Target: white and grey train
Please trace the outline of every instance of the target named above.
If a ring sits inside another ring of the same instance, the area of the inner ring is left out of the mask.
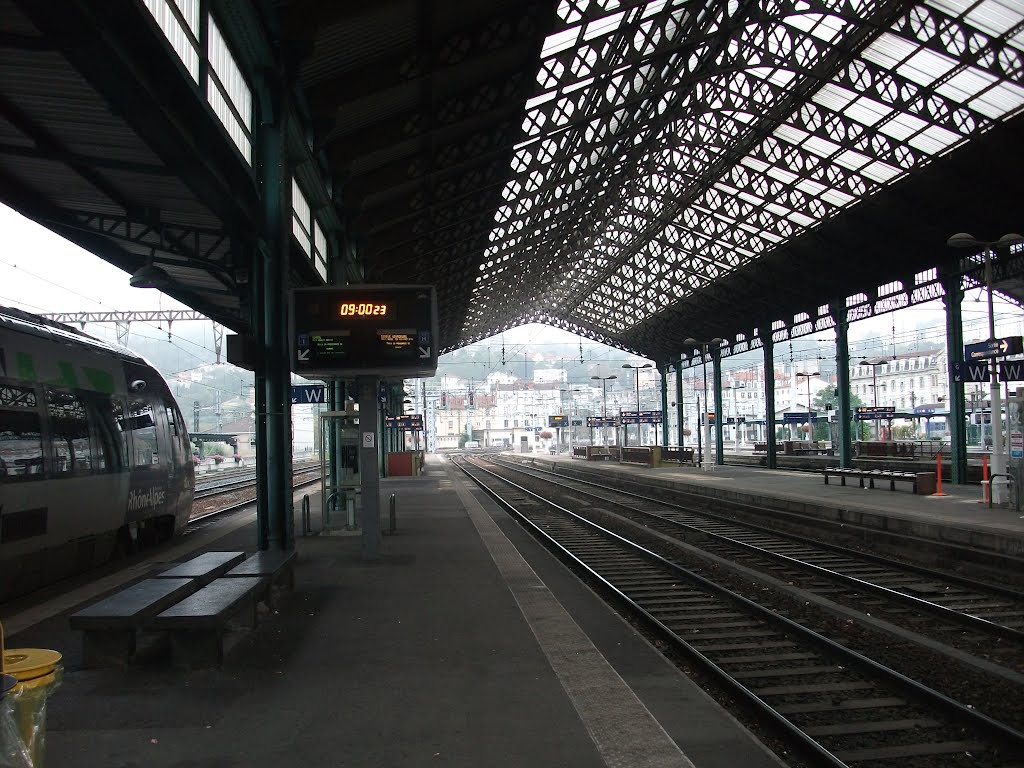
[[[191,446],[180,410],[161,375],[148,362],[128,350],[20,310],[0,307],[0,603],[91,567],[139,544],[169,539],[184,530],[191,508],[195,480]]]

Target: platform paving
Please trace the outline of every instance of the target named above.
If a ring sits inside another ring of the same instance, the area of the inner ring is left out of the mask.
[[[109,574],[90,595],[87,584],[38,605],[20,605],[10,646],[51,647],[65,654],[64,680],[49,701],[48,766],[94,765],[106,768],[238,766],[552,766],[691,766],[714,768],[778,766],[779,761],[543,549],[511,518],[434,456],[422,477],[382,480],[382,498],[397,494],[397,534],[384,537],[381,557],[363,560],[358,535],[298,537],[294,592],[233,648],[220,669],[178,671],[158,652],[125,669],[88,669],[81,666],[81,637],[68,628],[67,614],[113,588],[118,577]],[[228,522],[210,524],[172,549],[176,561],[201,552],[254,548],[253,513],[241,513]],[[142,578],[168,566],[166,551],[152,563],[136,563],[123,581]]]

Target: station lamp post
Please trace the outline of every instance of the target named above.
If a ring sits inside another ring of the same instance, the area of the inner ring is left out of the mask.
[[[592,376],[591,380],[598,380],[602,382],[603,396],[602,417],[607,418],[607,381],[617,379],[616,374],[604,377],[598,376]],[[602,444],[606,444],[606,427],[602,426],[601,435],[602,433]]]
[[[704,341],[689,337],[682,342],[688,346],[700,348],[702,357],[703,379],[703,389],[705,398],[704,413],[701,413],[700,398],[697,396],[697,407],[700,424],[700,430],[698,438],[703,435],[703,447],[698,446],[698,463],[704,471],[708,471],[708,465],[703,460],[703,450],[707,450],[710,455],[710,427],[707,412],[708,406],[707,402],[708,396],[707,388],[706,357],[708,351],[712,345],[718,346],[725,340],[717,337]]]
[[[652,364],[648,363],[641,365],[632,365],[627,363],[622,365],[622,369],[630,369],[635,370],[636,386],[636,408],[639,418],[640,405],[639,382],[639,371],[642,369],[652,368]],[[637,426],[638,434],[638,445],[642,444],[642,438],[641,431],[642,427],[638,420]],[[624,429],[624,438],[628,433],[628,429]]]
[[[797,379],[804,378],[807,383],[807,406],[808,428],[808,440],[813,442],[813,428],[811,418],[811,405],[810,382],[811,378],[815,376],[820,377],[820,372],[798,372],[795,374]]]
[[[865,359],[860,361],[858,365],[867,366],[871,366],[873,381],[872,385],[873,391],[873,405],[876,410],[878,406],[877,389],[877,366],[889,363],[889,358],[876,358],[872,359]],[[875,439],[880,441],[879,422],[876,412],[875,425]]]
[[[1024,243],[1024,236],[1014,233],[1005,234],[995,241],[981,241],[967,233],[962,232],[951,235],[946,244],[955,248],[967,248],[984,251],[984,275],[988,298],[989,334],[989,341],[996,340],[993,304],[993,287],[992,258],[996,248],[1008,248],[1016,244]],[[1007,469],[1003,446],[1002,417],[1002,408],[997,365],[991,364],[990,400],[991,408],[992,457],[991,467],[993,476],[1006,474]],[[992,503],[1003,503],[1002,485],[992,484],[991,491]]]

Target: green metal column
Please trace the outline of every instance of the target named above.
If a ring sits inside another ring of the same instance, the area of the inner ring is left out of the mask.
[[[682,358],[675,363],[676,373],[676,404],[677,416],[678,444],[680,448],[685,447],[684,438],[684,410],[683,403]]]
[[[267,549],[269,545],[268,444],[266,411],[266,378],[264,374],[265,359],[261,343],[259,347],[259,359],[255,361],[254,378],[255,435],[257,447],[257,460],[256,465],[257,547],[261,550]],[[256,339],[263,339],[266,325],[262,304],[265,280],[262,265],[262,253],[257,248],[251,255],[250,261],[253,265],[249,286],[250,304],[252,311],[251,324]]]
[[[958,380],[953,374],[954,363],[960,363],[962,369],[964,350],[961,306],[963,298],[962,279],[955,261],[952,261],[941,278],[945,295],[943,299],[946,310],[946,341],[948,370],[949,412],[948,423],[952,453],[951,458],[951,481],[955,484],[962,485],[968,483],[965,399],[963,379]],[[995,365],[994,359],[989,365]]]
[[[262,196],[262,236],[257,264],[262,273],[262,302],[263,318],[262,337],[264,352],[261,370],[264,376],[266,439],[264,461],[267,477],[267,549],[291,549],[294,541],[291,464],[290,374],[285,330],[287,326],[286,293],[289,287],[289,238],[291,217],[290,172],[287,166],[283,123],[285,112],[282,102],[285,89],[276,82],[265,81],[262,85],[263,122],[258,129],[258,163]]]
[[[852,415],[850,389],[849,330],[848,314],[845,305],[845,300],[840,298],[830,303],[830,309],[835,323],[836,333],[836,351],[838,396],[836,416],[839,440],[839,462],[841,468],[853,468],[852,435]]]
[[[775,418],[774,353],[774,342],[768,328],[768,335],[762,337],[765,378],[765,391],[766,439],[767,450],[766,465],[769,469],[777,469],[777,454]]]
[[[713,377],[715,412],[715,420],[716,464],[724,466],[722,422],[722,411],[723,401],[722,396],[721,355],[721,347],[717,344],[712,347]]]
[[[669,444],[668,433],[668,427],[669,423],[668,414],[668,389],[667,378],[671,365],[666,363],[659,368],[661,375],[661,399],[662,421],[661,444],[663,448],[667,448]]]

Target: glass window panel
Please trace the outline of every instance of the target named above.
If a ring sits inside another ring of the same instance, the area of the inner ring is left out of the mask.
[[[207,85],[207,98],[215,113],[227,130],[231,138],[243,155],[247,163],[251,163],[252,93],[212,16],[209,20],[208,39],[208,57],[211,76]]]
[[[175,6],[188,27],[188,32],[182,25],[181,20],[174,12],[168,0],[144,0],[145,5],[154,18],[193,79],[198,83],[199,71],[199,54],[196,47],[199,23],[199,0],[173,0]]]
[[[149,466],[158,463],[158,448],[157,435],[153,415],[153,408],[149,402],[139,399],[129,400],[128,407],[128,417],[125,421],[126,431],[131,433],[131,448],[132,452],[130,465],[138,467]]]
[[[39,479],[43,478],[44,464],[40,414],[34,408],[10,409],[0,408],[0,482],[35,477]],[[0,388],[1,393],[4,389],[18,389],[16,388]]]
[[[81,399],[73,393],[57,390],[47,390],[47,400],[50,429],[53,446],[54,469],[55,473],[90,473],[93,468],[93,452],[86,409]]]

